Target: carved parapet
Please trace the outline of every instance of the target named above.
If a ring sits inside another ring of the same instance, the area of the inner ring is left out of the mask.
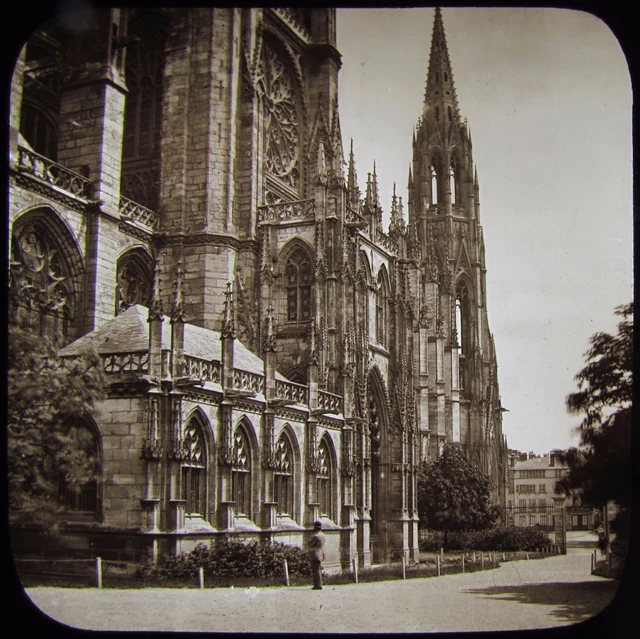
[[[302,200],[283,202],[258,207],[258,223],[277,222],[282,222],[311,219],[315,219],[315,200],[311,199]]]
[[[240,390],[249,391],[255,393],[264,393],[264,376],[246,371],[233,368],[233,382],[234,390]]]
[[[107,354],[102,355],[103,368],[106,374],[138,373],[149,373],[149,352],[146,350],[127,353]]]
[[[152,232],[159,228],[159,216],[153,211],[125,197],[121,196],[119,204],[119,212],[122,218],[128,221],[138,224]]]
[[[88,200],[92,198],[93,183],[88,179],[56,163],[49,159],[23,147],[18,147],[19,157],[18,170],[60,189],[71,195]]]

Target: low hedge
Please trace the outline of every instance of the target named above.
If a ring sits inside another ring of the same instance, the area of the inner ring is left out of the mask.
[[[534,528],[514,527],[501,527],[483,531],[471,532],[449,532],[447,538],[447,550],[458,551],[534,551],[552,544],[548,534],[543,531]],[[420,551],[438,551],[444,544],[444,532],[438,531],[430,531],[419,540]]]
[[[223,538],[216,542],[198,544],[191,552],[161,559],[157,565],[146,564],[137,571],[136,576],[149,578],[191,581],[197,574],[201,566],[207,576],[223,578],[229,577],[240,578],[272,578],[281,579],[283,575],[283,561],[287,559],[289,575],[293,577],[309,577],[311,573],[308,553],[297,547],[276,542],[264,543],[253,541],[246,543],[238,540]]]

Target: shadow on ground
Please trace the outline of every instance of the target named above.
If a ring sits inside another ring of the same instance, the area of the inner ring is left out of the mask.
[[[516,585],[494,586],[485,588],[465,589],[466,593],[484,596],[489,599],[500,599],[514,601],[524,604],[534,604],[555,607],[551,614],[564,622],[577,623],[588,619],[598,614],[611,602],[617,590],[618,582],[610,580],[599,581],[556,583],[525,583]]]

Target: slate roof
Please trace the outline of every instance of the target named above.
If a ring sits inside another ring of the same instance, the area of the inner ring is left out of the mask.
[[[60,355],[65,356],[79,354],[92,346],[99,354],[115,354],[148,350],[149,338],[148,309],[140,305],[134,305],[95,330],[81,337],[61,350]],[[221,360],[221,337],[219,332],[186,323],[184,327],[184,354],[207,360]],[[236,339],[234,347],[234,368],[258,374],[263,374],[263,361]],[[162,349],[170,349],[171,338],[169,317],[164,319],[162,335]],[[276,372],[276,379],[288,381],[284,376]]]
[[[549,456],[544,456],[539,458],[531,458],[527,460],[520,461],[516,461],[514,467],[517,470],[536,470],[554,468],[567,468],[556,460],[555,466],[550,466],[550,460]]]

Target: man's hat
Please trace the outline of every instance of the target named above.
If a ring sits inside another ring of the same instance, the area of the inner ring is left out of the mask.
[[[322,522],[318,520],[317,519],[314,523],[314,528],[321,529],[322,527]]]

